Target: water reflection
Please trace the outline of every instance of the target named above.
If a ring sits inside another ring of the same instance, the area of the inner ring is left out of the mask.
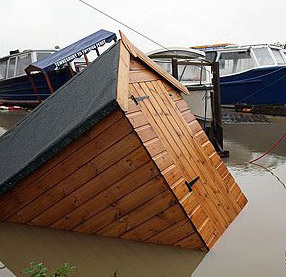
[[[0,111],[0,136],[13,126],[15,125],[29,113],[25,111]]]

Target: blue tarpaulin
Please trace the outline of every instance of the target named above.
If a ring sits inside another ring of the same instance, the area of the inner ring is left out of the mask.
[[[73,60],[73,59],[78,58],[87,53],[103,45],[112,41],[112,40],[116,41],[117,38],[115,33],[102,29],[70,45],[41,60],[38,61],[30,65],[26,68],[26,72],[34,70],[41,70],[47,72],[55,69],[55,68]]]

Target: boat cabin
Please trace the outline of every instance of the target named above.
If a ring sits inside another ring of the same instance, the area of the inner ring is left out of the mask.
[[[273,45],[263,44],[257,45],[247,45],[243,46],[233,45],[227,45],[224,47],[215,48],[217,47],[211,47],[205,48],[206,55],[206,59],[213,61],[218,61],[220,66],[219,67],[221,76],[226,76],[235,74],[247,71],[254,68],[259,68],[271,66],[285,66],[286,62],[286,56],[281,47]]]
[[[151,59],[159,65],[168,73],[172,75],[176,78],[187,87],[197,85],[211,85],[211,71],[202,61],[206,56],[204,52],[198,50],[180,47],[171,47],[167,49],[161,49],[152,51],[147,54]],[[172,66],[172,61],[176,60],[177,69]]]
[[[26,50],[20,53],[17,49],[16,51],[10,51],[11,55],[0,58],[0,81],[1,81],[21,76],[26,75],[25,70],[30,64],[43,59],[52,54],[56,52],[56,50]]]

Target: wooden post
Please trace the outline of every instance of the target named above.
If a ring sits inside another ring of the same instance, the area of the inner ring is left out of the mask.
[[[214,91],[212,104],[213,106],[213,117],[212,126],[214,130],[214,138],[216,142],[220,155],[224,156],[228,156],[228,151],[224,151],[223,148],[223,129],[222,125],[221,106],[221,93],[220,86],[219,67],[219,63],[215,61],[212,65],[213,79],[212,78]]]
[[[89,65],[89,61],[87,55],[88,54],[84,54],[85,61],[87,66]]]
[[[54,90],[50,81],[50,79],[47,73],[42,70],[42,74],[43,73],[48,86],[50,91],[50,94],[53,94]]]

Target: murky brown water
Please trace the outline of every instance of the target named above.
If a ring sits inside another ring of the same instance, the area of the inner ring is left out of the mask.
[[[205,257],[192,276],[196,277],[213,276],[228,277],[261,276],[286,276],[285,252],[286,248],[286,191],[276,177],[264,169],[246,162],[257,157],[270,148],[275,141],[281,136],[286,129],[286,119],[272,118],[272,124],[228,124],[224,126],[225,149],[230,150],[230,158],[225,160],[228,167],[248,199],[248,204],[234,222],[219,240],[211,251]],[[262,159],[258,163],[270,170],[286,184],[286,138],[274,151]],[[0,112],[0,134],[13,125],[24,116],[25,112]]]
[[[219,240],[214,247],[206,256],[192,276],[196,277],[201,276],[240,277],[249,276],[253,277],[272,276],[278,277],[286,276],[285,252],[286,250],[286,191],[281,183],[271,173],[260,167],[246,163],[250,160],[259,156],[270,148],[273,144],[286,130],[286,119],[272,118],[272,124],[230,124],[224,126],[225,149],[230,150],[230,157],[225,160],[228,167],[248,199],[248,204],[237,218]],[[286,140],[285,138],[273,152],[260,160],[257,163],[269,169],[280,178],[282,182],[286,183]]]

